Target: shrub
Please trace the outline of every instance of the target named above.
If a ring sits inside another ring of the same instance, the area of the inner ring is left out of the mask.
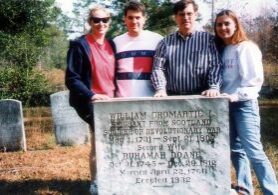
[[[12,66],[14,67],[8,67],[6,66],[0,69],[0,99],[16,99],[22,101],[24,106],[44,106],[49,105],[50,99],[49,101],[49,96],[52,92],[51,91],[48,83],[45,78],[43,74],[42,74],[37,70],[33,68],[23,68]]]

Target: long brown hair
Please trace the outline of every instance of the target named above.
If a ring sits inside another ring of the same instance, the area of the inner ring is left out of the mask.
[[[241,42],[244,41],[248,40],[248,39],[242,25],[241,24],[238,18],[234,12],[230,10],[224,10],[220,12],[216,15],[216,17],[214,27],[214,28],[216,39],[217,44],[219,44],[224,45],[223,40],[217,35],[216,28],[216,23],[218,18],[222,16],[226,16],[230,18],[235,22],[236,28],[236,29],[233,35],[231,40],[231,44],[236,44]]]

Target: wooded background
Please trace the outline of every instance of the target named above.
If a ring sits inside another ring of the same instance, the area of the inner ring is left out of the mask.
[[[25,106],[43,106],[49,104],[49,95],[61,89],[54,87],[52,83],[48,81],[43,70],[56,69],[64,70],[66,66],[66,53],[68,48],[69,38],[73,38],[87,32],[86,21],[89,9],[93,4],[100,3],[112,11],[113,15],[111,27],[108,35],[108,39],[114,37],[126,31],[123,21],[123,7],[127,0],[112,0],[108,1],[88,0],[74,0],[72,13],[68,16],[58,7],[54,0],[0,0],[0,99],[12,98],[22,101]],[[266,80],[265,84],[272,92],[278,89],[278,70],[277,66],[278,46],[278,0],[274,7],[266,7],[262,6],[259,10],[248,10],[247,5],[253,1],[242,0],[240,4],[237,1],[201,0],[207,6],[211,16],[207,23],[203,24],[202,28],[213,33],[213,23],[215,14],[221,9],[228,8],[237,11],[246,30],[250,39],[258,44],[263,54],[265,69]],[[162,35],[166,35],[176,30],[172,15],[172,3],[168,0],[140,0],[146,5],[148,19],[145,28],[152,31],[158,32]],[[205,13],[199,13],[198,22],[203,21]]]

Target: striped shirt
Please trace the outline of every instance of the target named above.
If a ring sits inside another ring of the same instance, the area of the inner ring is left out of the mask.
[[[116,58],[117,62],[116,71],[116,85],[117,83],[116,97],[142,97],[153,96],[155,91],[150,80],[150,76],[152,72],[153,58],[157,44],[161,41],[163,37],[156,33],[147,30],[143,30],[137,37],[132,37],[125,33],[115,38],[114,42],[116,46]]]
[[[196,31],[186,37],[181,36],[179,32],[176,32],[164,38],[158,45],[154,58],[153,70],[151,78],[153,84],[156,91],[159,90],[166,90],[170,94],[180,95],[193,94],[198,94],[207,89],[215,89],[219,90],[220,74],[220,69],[221,63],[219,55],[214,42],[214,36],[206,32]]]

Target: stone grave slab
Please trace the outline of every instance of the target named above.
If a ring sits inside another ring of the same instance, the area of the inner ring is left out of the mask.
[[[23,116],[22,105],[20,101],[11,99],[3,99],[5,100],[0,100],[0,151],[17,151],[21,150],[26,151],[26,140],[24,127]]]
[[[78,115],[74,109],[69,104],[69,91],[63,91],[52,94],[51,94],[50,98],[51,100],[51,107],[52,115],[54,123],[54,128],[56,140],[57,144],[65,145],[68,146],[79,145],[88,143],[89,139],[89,127],[86,122],[83,121]]]
[[[108,101],[99,101],[94,103],[97,168],[98,187],[100,195],[197,195],[213,195],[217,194],[222,195],[230,194],[230,187],[231,183],[230,174],[230,161],[228,103],[227,98],[208,98],[200,96],[173,96],[164,98],[146,98],[116,99]]]

